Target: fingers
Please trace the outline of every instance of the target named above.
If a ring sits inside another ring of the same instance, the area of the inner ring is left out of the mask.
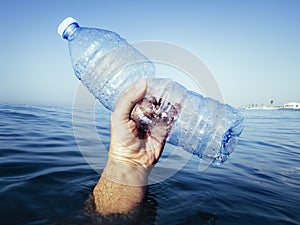
[[[132,109],[136,102],[137,102],[144,97],[147,89],[147,84],[145,79],[141,79],[143,80],[138,81],[133,87],[128,89],[121,98],[117,104],[115,109],[114,114],[121,119],[125,119],[128,120]]]

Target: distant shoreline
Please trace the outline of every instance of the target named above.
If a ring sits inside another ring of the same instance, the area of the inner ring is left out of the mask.
[[[282,105],[278,106],[268,105],[263,105],[263,103],[260,107],[258,104],[252,104],[244,105],[239,109],[260,109],[265,110],[282,109],[287,109],[296,110],[300,110],[300,103],[296,102],[292,102]],[[272,100],[271,105],[273,102]]]
[[[300,108],[290,108],[281,106],[267,107],[247,107],[241,106],[243,107],[239,107],[239,109],[252,110],[293,110],[300,111]]]

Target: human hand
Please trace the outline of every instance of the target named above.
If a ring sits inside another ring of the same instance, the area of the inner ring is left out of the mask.
[[[148,179],[151,169],[160,158],[166,139],[167,135],[170,129],[170,125],[163,122],[155,124],[151,129],[151,132],[147,132],[147,135],[141,134],[136,123],[132,118],[131,112],[137,102],[146,96],[147,84],[145,80],[141,80],[126,92],[119,101],[111,117],[111,136],[108,160],[101,177],[94,189],[93,193],[96,210],[103,215],[114,213],[130,213],[142,200],[146,192],[146,187],[148,183]]]
[[[140,166],[150,171],[154,164],[159,160],[165,143],[168,132],[170,128],[164,124],[158,124],[152,128],[151,133],[142,137],[134,120],[132,120],[131,115],[132,110],[135,104],[144,97],[147,89],[147,84],[145,80],[142,80],[137,83],[125,93],[118,103],[111,117],[111,139],[109,156],[111,157],[117,162],[123,163],[135,166]]]

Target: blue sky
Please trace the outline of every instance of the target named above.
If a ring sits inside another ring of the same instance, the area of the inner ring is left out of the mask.
[[[245,104],[267,104],[273,99],[275,104],[281,104],[292,101],[300,101],[300,1],[282,0],[255,0],[243,1],[235,0],[203,1],[178,1],[174,0],[160,1],[156,0],[150,1],[94,1],[90,0],[80,1],[62,1],[54,0],[43,1],[33,0],[21,1],[11,0],[0,2],[1,51],[0,84],[0,103],[40,104],[45,105],[71,105],[79,83],[74,76],[70,61],[67,43],[58,36],[56,31],[59,24],[65,17],[71,16],[77,19],[82,26],[87,26],[103,28],[115,31],[130,42],[149,40],[155,40],[173,43],[190,50],[206,63],[212,72],[220,88],[226,102],[238,106]]]

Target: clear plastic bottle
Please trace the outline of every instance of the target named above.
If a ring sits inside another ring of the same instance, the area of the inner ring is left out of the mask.
[[[162,78],[150,78],[148,81],[147,92],[145,98],[137,103],[131,114],[131,116],[137,124],[138,128],[151,132],[152,127],[159,126],[171,126],[169,133],[167,142],[174,145],[182,148],[192,154],[197,155],[208,163],[213,163],[217,164],[225,162],[236,147],[238,137],[241,133],[243,128],[242,124],[243,118],[239,111],[229,105],[220,103],[221,102],[203,96],[187,89],[170,79]]]
[[[187,151],[209,162],[220,163],[226,161],[230,153],[234,150],[237,141],[237,137],[241,134],[243,117],[235,108],[212,99],[204,97],[197,93],[188,90],[179,84],[170,79],[162,78],[154,78],[155,74],[155,68],[151,61],[134,48],[116,33],[111,31],[93,28],[80,27],[74,19],[69,17],[62,22],[58,28],[58,32],[63,38],[68,40],[71,59],[74,71],[77,77],[87,88],[106,108],[112,110],[126,88],[141,78],[146,78],[148,83],[146,95],[144,99],[137,103],[131,114],[132,119],[136,122],[138,127],[142,133],[151,132],[152,127],[161,125],[169,127],[168,143],[181,147]]]
[[[85,87],[108,109],[113,110],[114,107],[123,91],[131,84],[142,78],[154,77],[155,73],[155,68],[152,62],[130,45],[116,33],[111,31],[93,28],[81,27],[78,24],[73,18],[69,17],[62,22],[58,28],[58,32],[63,38],[68,40],[70,55],[75,74],[79,80],[81,80]]]

